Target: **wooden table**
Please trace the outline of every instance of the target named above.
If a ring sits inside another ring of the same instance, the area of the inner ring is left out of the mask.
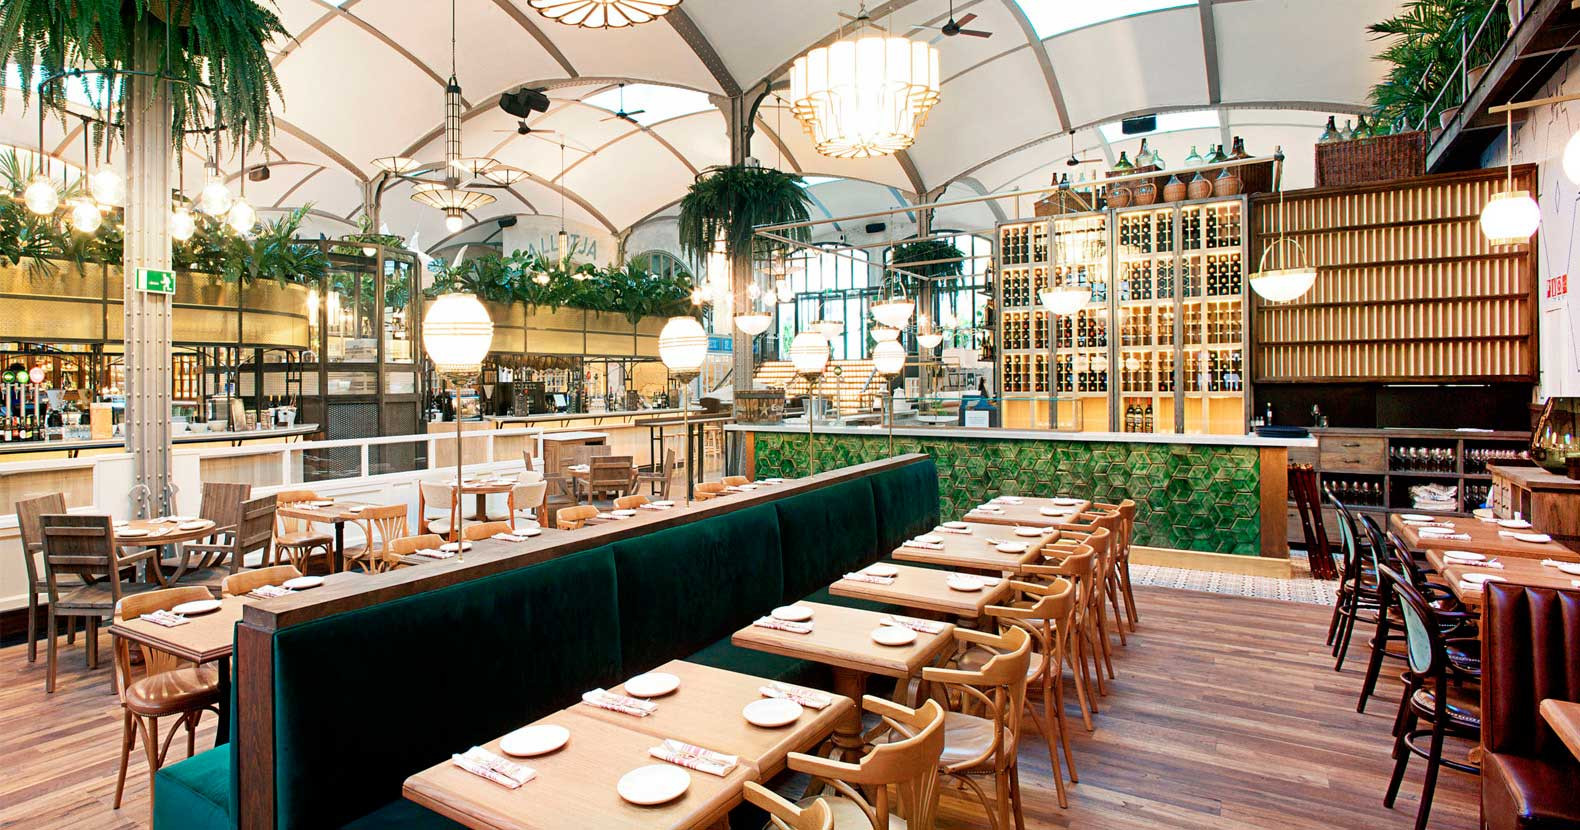
[[[764,698],[758,689],[773,682],[757,677],[675,659],[653,670],[679,676],[681,683],[676,693],[653,699],[659,705],[656,712],[645,718],[635,718],[620,713],[584,705],[575,706],[576,713],[647,734],[657,739],[672,738],[742,758],[758,770],[758,780],[767,780],[784,768],[789,752],[809,751],[829,735],[839,720],[855,710],[855,701],[835,694],[833,703],[821,711],[808,708],[794,724],[770,730],[749,724],[739,712],[745,705]],[[610,691],[627,695],[623,684]]]
[[[1022,565],[1040,563],[1043,557],[1043,548],[1060,537],[1058,530],[1038,537],[1017,536],[1010,527],[1000,524],[985,524],[972,521],[967,523],[970,535],[935,530],[930,534],[941,538],[942,551],[902,546],[892,552],[893,559],[996,574],[1017,572]],[[994,548],[997,543],[1010,541],[1025,543],[1028,550],[1024,553],[1001,553]]]
[[[902,565],[896,565],[897,575],[893,583],[888,585],[841,578],[830,586],[831,595],[857,598],[898,605],[964,618],[977,618],[982,616],[986,607],[995,604],[1011,591],[1007,579],[1000,579],[998,585],[990,585],[972,593],[950,588],[947,583],[951,571]]]
[[[215,740],[216,746],[227,742],[229,735],[231,674],[230,661],[233,651],[235,624],[240,621],[247,600],[242,597],[229,597],[222,600],[222,607],[213,613],[188,617],[189,622],[183,625],[167,627],[137,618],[119,621],[110,627],[110,634],[199,664],[217,662],[220,704]]]
[[[490,495],[509,494],[520,483],[518,478],[511,478],[503,481],[495,480],[463,479],[460,491],[461,495],[474,495],[474,513],[466,518],[478,521],[487,521],[486,497]],[[446,486],[453,489],[456,481],[452,479],[444,482]],[[513,502],[510,506],[510,512],[514,512]]]
[[[1539,710],[1544,718],[1577,759],[1580,759],[1580,702],[1563,701],[1552,699],[1544,699],[1539,705]]]
[[[1433,569],[1442,574],[1453,594],[1468,608],[1479,612],[1484,600],[1484,591],[1462,589],[1461,583],[1465,575],[1471,573],[1485,573],[1497,575],[1509,584],[1568,589],[1574,588],[1573,581],[1580,580],[1580,576],[1567,575],[1556,568],[1543,565],[1537,560],[1505,556],[1496,557],[1503,568],[1481,568],[1472,563],[1449,562],[1440,550],[1430,549],[1425,552],[1426,557]]]
[[[332,554],[331,573],[344,572],[344,523],[360,520],[361,516],[360,512],[351,512],[349,508],[356,507],[365,508],[375,506],[367,503],[347,501],[343,502],[337,501],[329,505],[320,507],[310,506],[306,502],[277,506],[277,515],[288,518],[332,524],[334,529],[334,543]]]
[[[915,675],[954,646],[953,625],[942,622],[943,630],[938,634],[917,633],[916,641],[906,646],[885,646],[873,642],[870,633],[881,625],[882,613],[810,602],[801,602],[814,610],[814,631],[808,634],[799,634],[749,625],[732,634],[731,642],[735,645],[790,657],[825,663],[833,669],[836,693],[859,702],[865,691],[867,676],[873,674],[901,679]],[[837,752],[849,757],[859,757],[863,745],[859,705],[835,724],[833,739]]]
[[[566,746],[548,755],[514,760],[536,770],[536,778],[514,791],[460,770],[447,760],[407,778],[402,789],[405,798],[475,830],[677,830],[712,826],[725,820],[728,810],[740,801],[744,782],[756,778],[756,768],[743,762],[726,778],[690,770],[691,787],[683,796],[665,805],[646,807],[629,804],[618,796],[616,785],[621,776],[641,766],[664,763],[648,755],[648,750],[660,742],[653,735],[590,717],[573,708],[550,715],[535,723],[563,725],[572,734]],[[498,738],[483,746],[500,755]],[[458,744],[454,752],[462,753],[470,747]]]
[[[1434,521],[1453,523],[1456,533],[1468,534],[1471,538],[1467,540],[1446,539],[1421,534],[1417,526],[1406,524],[1398,512],[1389,516],[1389,527],[1412,550],[1426,551],[1435,550],[1463,550],[1492,556],[1580,562],[1580,555],[1556,542],[1537,544],[1525,542],[1501,535],[1499,531],[1505,529],[1492,522],[1485,522],[1472,517],[1443,517]],[[1521,532],[1540,532],[1535,528]]]
[[[968,521],[989,524],[1046,527],[1072,522],[1078,514],[1090,511],[1092,501],[1083,499],[1077,505],[1056,505],[1051,498],[1021,497],[1021,504],[1010,504],[996,501],[992,503],[1002,508],[1002,512],[994,513],[975,511],[968,512],[963,518]],[[1065,515],[1053,516],[1043,515],[1040,511],[1043,507],[1069,512]]]
[[[204,527],[191,530],[181,530],[174,521],[130,520],[126,525],[114,528],[117,546],[144,548],[152,547],[175,546],[205,538],[234,528],[221,528],[209,519]],[[177,582],[188,569],[189,563],[187,554],[176,546],[178,557],[175,573],[168,577],[170,582]],[[160,535],[125,536],[124,531],[129,529],[149,531]]]

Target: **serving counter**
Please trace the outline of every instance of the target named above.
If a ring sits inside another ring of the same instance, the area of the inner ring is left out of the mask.
[[[319,424],[301,424],[291,427],[213,432],[188,432],[172,435],[172,444],[181,445],[227,444],[231,446],[238,446],[245,442],[269,440],[288,440],[310,435],[320,431]],[[119,451],[124,445],[124,439],[120,438],[104,439],[61,440],[8,442],[0,443],[0,455],[62,453],[69,458],[75,458],[84,450],[114,449]]]
[[[1315,448],[1314,438],[1269,438],[1253,435],[1173,435],[996,429],[903,427],[894,429],[892,453],[888,431],[878,427],[818,426],[814,431],[817,469],[830,469],[904,453],[925,452],[938,462],[941,515],[952,518],[997,495],[1070,493],[1114,504],[1128,497],[1138,503],[1134,542],[1138,561],[1190,567],[1212,567],[1262,575],[1289,575],[1286,529],[1287,469],[1290,448]],[[726,428],[738,439],[747,475],[793,477],[807,474],[809,435],[804,422],[766,425],[734,424]]]

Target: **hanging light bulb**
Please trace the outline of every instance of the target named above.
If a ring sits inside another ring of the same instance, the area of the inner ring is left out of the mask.
[[[227,215],[233,203],[233,198],[217,166],[212,163],[206,166],[208,180],[200,192],[198,203],[199,210],[216,218]]]
[[[177,241],[187,241],[194,235],[196,226],[195,216],[184,206],[179,206],[172,211],[169,222],[169,229],[171,237]]]
[[[59,206],[59,193],[55,186],[54,182],[41,172],[31,180],[24,192],[24,201],[28,209],[35,214],[45,216],[53,214]]]
[[[539,272],[533,276],[533,281],[539,285],[545,286],[548,285],[551,279],[548,272]]]
[[[89,188],[92,195],[98,204],[106,206],[120,206],[124,204],[126,189],[126,183],[124,178],[114,167],[102,166],[89,177]]]
[[[236,199],[226,214],[226,222],[237,234],[246,234],[251,232],[257,221],[256,210],[244,199]]]
[[[787,303],[793,300],[794,296],[793,290],[787,280],[783,279],[778,279],[775,284],[775,293],[777,300],[781,303]]]
[[[1540,223],[1540,209],[1535,199],[1526,190],[1512,190],[1494,194],[1485,205],[1480,217],[1480,228],[1493,246],[1506,246],[1528,243]]]
[[[747,286],[746,292],[749,299],[756,300],[761,296],[762,292],[761,288],[756,283],[752,283]]]
[[[90,234],[96,231],[102,223],[102,217],[97,206],[92,200],[84,198],[73,201],[71,213],[71,223],[74,229],[82,233]]]
[[[464,218],[459,210],[451,209],[445,209],[445,226],[448,232],[455,233],[461,231],[465,224]]]

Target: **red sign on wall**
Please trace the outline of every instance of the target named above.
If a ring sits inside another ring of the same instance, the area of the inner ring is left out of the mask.
[[[1564,304],[1567,300],[1568,288],[1568,274],[1566,273],[1547,278],[1544,282],[1544,290],[1543,294],[1544,304],[1550,306]]]

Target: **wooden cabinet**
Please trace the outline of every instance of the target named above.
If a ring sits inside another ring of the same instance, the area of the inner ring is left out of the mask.
[[[1499,518],[1514,518],[1516,513],[1556,539],[1572,548],[1580,548],[1580,481],[1555,474],[1535,465],[1492,465],[1490,469],[1493,485],[1491,504]]]
[[[1387,440],[1382,437],[1371,437],[1348,435],[1334,435],[1319,438],[1318,467],[1323,470],[1379,473],[1387,471]]]

